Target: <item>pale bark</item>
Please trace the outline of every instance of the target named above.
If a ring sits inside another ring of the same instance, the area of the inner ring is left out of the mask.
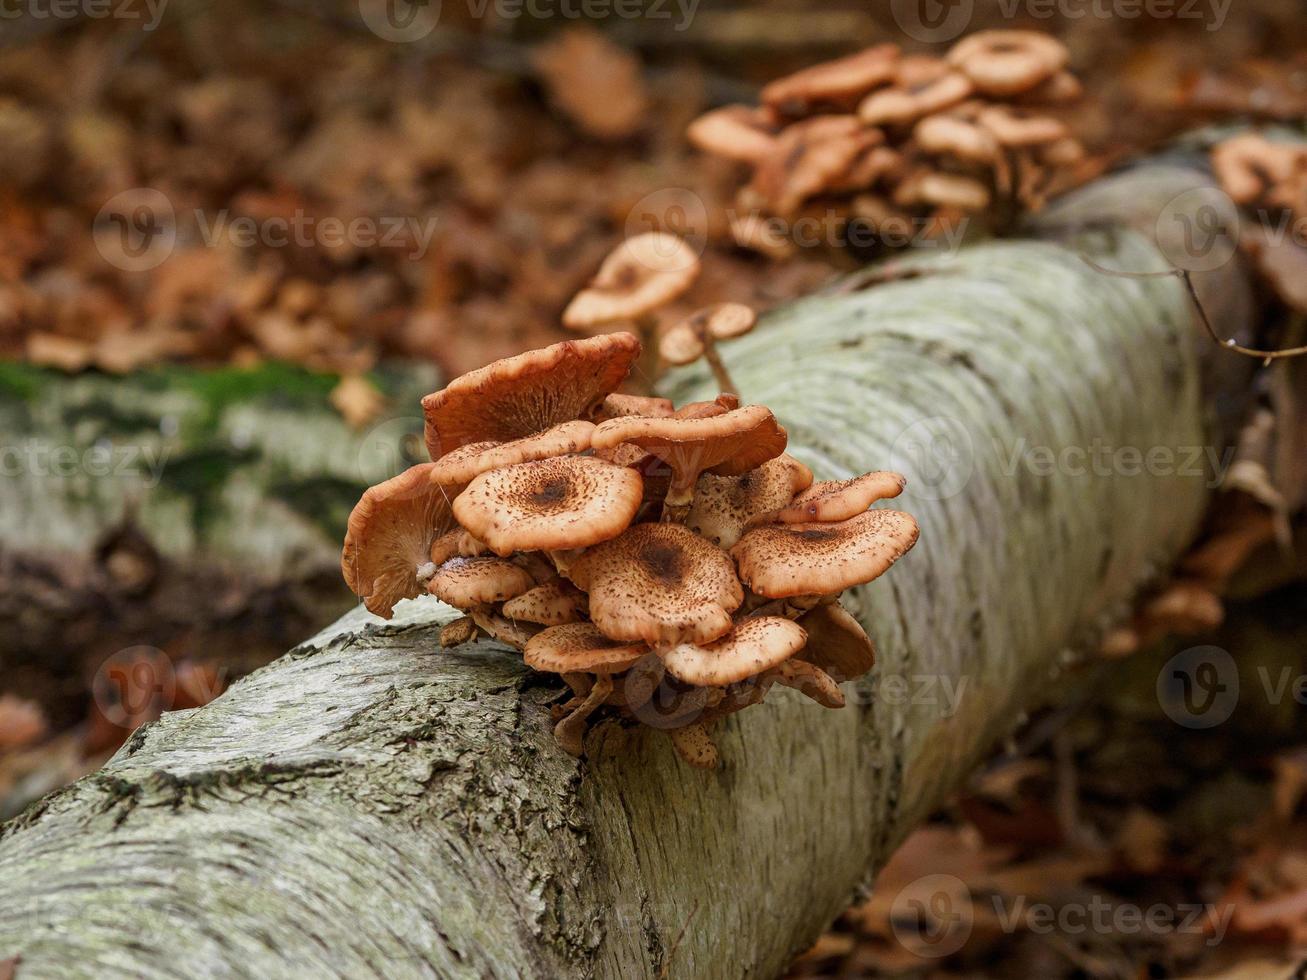
[[[545,703],[557,687],[492,646],[441,653],[435,633],[448,612],[432,602],[404,603],[390,624],[356,612],[201,710],[174,713],[137,734],[104,770],[47,799],[5,828],[0,844],[0,957],[22,954],[19,977],[194,976],[773,977],[845,904],[892,848],[1032,706],[1046,699],[1138,589],[1167,568],[1195,534],[1210,493],[1210,474],[1186,472],[1189,449],[1221,448],[1225,424],[1211,407],[1240,392],[1247,366],[1216,371],[1179,281],[1103,278],[1077,256],[1131,271],[1163,267],[1155,247],[1133,231],[1081,234],[1072,248],[1050,243],[990,244],[922,262],[929,274],[806,300],[769,315],[756,333],[722,352],[746,399],[770,404],[790,430],[792,450],[826,478],[894,465],[913,481],[900,503],[924,528],[919,545],[886,576],[849,599],[881,651],[874,674],[848,688],[850,707],[830,712],[783,690],[717,728],[723,766],[707,774],[679,763],[659,733],[600,725],[579,763],[553,745]],[[1154,167],[1098,189],[1053,222],[1144,213],[1203,179],[1194,172]],[[1155,451],[1144,471],[1078,472],[1067,457],[1048,475],[1021,450],[1095,446]],[[1232,261],[1203,277],[1218,330],[1244,330],[1253,318],[1243,271]],[[678,399],[707,393],[694,371],[671,386]]]

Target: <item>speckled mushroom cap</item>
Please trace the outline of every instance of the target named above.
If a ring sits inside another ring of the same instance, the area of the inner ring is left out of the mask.
[[[800,658],[817,666],[840,682],[857,678],[871,670],[875,663],[875,649],[870,639],[856,619],[838,603],[822,603],[801,617],[798,622],[808,632],[808,642]]]
[[[592,457],[570,456],[526,462],[486,472],[476,477],[454,501],[453,511],[460,524],[502,557],[517,551],[556,550],[587,547],[615,537],[632,522],[643,498],[643,480],[638,471]]]
[[[503,614],[511,619],[551,626],[563,625],[581,620],[588,607],[586,595],[570,583],[561,578],[555,578],[536,587],[505,603],[502,610]]]
[[[691,363],[704,354],[706,338],[717,340],[731,339],[748,333],[756,323],[756,312],[750,307],[742,303],[723,302],[699,310],[667,330],[659,340],[660,355],[671,364],[682,365]]]
[[[592,623],[574,623],[547,628],[533,637],[525,645],[524,662],[535,670],[558,673],[585,672],[599,674],[611,674],[626,670],[649,653],[648,647],[641,643],[628,643],[610,638]]]
[[[693,502],[686,520],[686,526],[720,547],[728,549],[734,545],[752,520],[777,511],[791,503],[797,493],[812,485],[813,475],[807,466],[787,454],[783,454],[745,473],[733,476],[702,475],[696,485]]]
[[[670,399],[621,393],[615,393],[607,396],[596,412],[596,420],[603,421],[613,418],[633,416],[644,417],[669,417],[675,413],[675,406]]]
[[[898,496],[906,486],[906,479],[900,474],[890,471],[876,471],[841,481],[821,481],[802,490],[789,505],[778,511],[775,519],[782,523],[835,522],[845,520],[865,511],[876,501]]]
[[[1068,50],[1053,36],[1039,32],[1023,30],[989,30],[974,33],[960,40],[947,54],[947,61],[966,74],[980,92],[987,95],[1005,97],[1028,91],[1054,76],[1067,64]]]
[[[708,418],[688,419],[662,419],[628,418],[610,420],[600,424],[591,443],[597,449],[609,448],[622,443],[635,443],[665,462],[674,470],[669,502],[688,499],[694,483],[704,471],[726,476],[743,473],[780,454],[785,447],[788,437],[769,409],[760,405],[751,405]]]
[[[513,464],[588,451],[595,424],[587,421],[574,420],[561,423],[541,432],[508,442],[493,442],[471,443],[446,454],[433,464],[432,478],[444,484],[464,486],[482,473]]]
[[[776,137],[766,111],[743,105],[728,105],[705,112],[688,126],[686,135],[692,145],[705,152],[727,159],[750,163],[756,163],[775,149]]]
[[[695,419],[712,417],[724,414],[740,407],[738,394],[730,393],[721,393],[711,401],[697,401],[687,403],[675,411],[671,417],[678,419]]]
[[[703,686],[721,686],[742,680],[774,667],[798,653],[808,640],[805,630],[795,622],[782,617],[761,616],[743,620],[729,633],[715,641],[703,644],[683,643],[661,655],[668,672],[681,681]]]
[[[812,106],[826,104],[849,105],[872,89],[894,80],[900,56],[898,46],[893,44],[880,44],[848,56],[814,65],[768,83],[761,91],[760,98],[763,103],[780,112],[793,115],[805,112]]]
[[[429,563],[432,541],[455,526],[445,491],[430,478],[432,464],[419,464],[399,475],[367,490],[349,516],[341,560],[342,573],[348,586],[361,597],[370,612],[389,619],[395,602],[421,594],[422,587],[417,578],[418,568]]]
[[[742,580],[755,593],[772,599],[806,595],[831,595],[877,578],[915,544],[919,530],[915,520],[903,511],[871,510],[842,522],[768,525],[747,532],[730,551],[738,564]]]
[[[585,329],[641,317],[681,295],[693,284],[700,270],[700,261],[692,247],[678,236],[663,232],[650,232],[625,239],[604,261],[589,285],[575,296],[564,312],[563,324],[571,329]]]
[[[864,123],[876,126],[909,124],[920,118],[945,110],[967,99],[975,91],[972,82],[960,72],[952,71],[913,86],[897,86],[873,92],[862,101],[858,108],[858,115]]]
[[[469,609],[514,598],[530,590],[535,584],[529,572],[504,558],[486,556],[470,558],[453,558],[437,568],[427,585],[429,592],[448,604],[460,609]]]
[[[589,595],[591,620],[606,634],[618,640],[663,645],[685,642],[708,642],[731,630],[731,615],[743,601],[743,591],[729,555],[681,525],[669,523],[647,523],[633,526],[615,539],[586,550],[568,568],[568,576]]]
[[[433,461],[468,443],[513,441],[587,415],[623,382],[642,349],[634,334],[615,333],[578,340],[568,341],[500,360],[455,379],[444,389],[423,398],[426,444]]]

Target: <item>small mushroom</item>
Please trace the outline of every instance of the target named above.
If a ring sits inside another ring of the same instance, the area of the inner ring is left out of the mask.
[[[733,546],[751,523],[760,518],[775,513],[790,504],[796,494],[812,485],[813,475],[803,463],[785,453],[745,473],[733,476],[701,475],[695,489],[693,503],[686,519],[687,527],[726,550]]]
[[[1061,70],[1038,85],[1016,96],[1013,101],[1023,105],[1062,105],[1079,100],[1083,94],[1083,86],[1071,71]]]
[[[547,626],[557,626],[581,621],[587,610],[587,597],[563,578],[554,578],[505,603],[502,609],[504,615],[513,620],[521,620]]]
[[[675,411],[671,417],[678,419],[699,419],[719,416],[740,407],[739,396],[732,392],[722,392],[711,401],[699,401],[687,403]]]
[[[1054,143],[1068,137],[1069,131],[1066,125],[1055,118],[1009,106],[995,105],[982,110],[977,117],[977,125],[992,134],[1001,145],[1012,147],[1029,147]]]
[[[846,702],[844,696],[835,680],[819,667],[811,663],[798,659],[790,659],[776,667],[773,672],[777,683],[796,690],[825,707],[835,709],[842,708]]]
[[[463,610],[472,610],[516,597],[533,588],[534,581],[528,572],[512,562],[500,557],[487,556],[475,558],[455,557],[437,568],[427,584],[428,591],[447,604]]]
[[[894,203],[903,206],[926,204],[960,209],[967,212],[981,212],[989,205],[991,196],[988,187],[977,179],[963,175],[926,170],[918,170],[909,176],[894,192]]]
[[[422,585],[418,577],[418,570],[429,564],[433,541],[455,526],[445,489],[431,479],[432,464],[419,464],[399,475],[367,490],[349,516],[341,560],[342,573],[348,586],[362,598],[367,609],[377,615],[390,619],[395,602],[421,595]]]
[[[694,767],[704,769],[715,769],[719,762],[719,754],[705,724],[700,721],[686,726],[670,730],[668,734],[675,750],[682,760]]]
[[[1210,155],[1213,169],[1222,188],[1237,204],[1248,205],[1265,198],[1272,189],[1291,180],[1300,158],[1292,146],[1272,142],[1258,133],[1244,133],[1221,142],[1214,147]]]
[[[639,341],[630,333],[617,333],[565,342],[500,360],[455,379],[442,390],[423,398],[426,445],[433,461],[466,444],[490,441],[510,442],[586,416],[624,381],[642,351]]]
[[[439,636],[439,642],[442,648],[447,648],[460,645],[470,641],[476,636],[477,628],[474,618],[468,616],[463,616],[453,620],[442,627]]]
[[[949,63],[961,70],[975,85],[977,90],[986,95],[1002,97],[1013,96],[1033,89],[1053,77],[1065,67],[1068,59],[1067,48],[1053,36],[1034,31],[1019,30],[990,30],[977,32],[957,42],[946,56]]]
[[[464,486],[482,473],[514,464],[583,452],[590,448],[590,438],[596,426],[591,422],[574,420],[561,423],[543,431],[509,442],[484,442],[465,445],[446,454],[433,464],[432,478],[446,485]]]
[[[788,116],[807,115],[816,107],[850,108],[870,90],[890,82],[895,78],[899,60],[899,48],[893,44],[880,44],[848,56],[814,65],[768,83],[761,91],[760,100],[775,111]]]
[[[856,619],[839,603],[821,603],[797,620],[808,633],[808,641],[801,657],[841,681],[856,679],[871,670],[875,663],[875,649],[870,639]]]
[[[608,419],[631,416],[644,417],[668,417],[674,414],[675,409],[671,399],[620,393],[615,393],[606,397],[596,413],[596,421],[604,421]]]
[[[502,557],[517,551],[556,550],[586,547],[615,537],[632,522],[643,499],[643,481],[638,471],[593,457],[569,456],[520,463],[480,474],[454,502],[453,511],[460,524]]]
[[[889,471],[876,471],[843,481],[823,481],[813,484],[793,498],[792,503],[776,512],[775,520],[782,523],[836,522],[845,520],[867,510],[876,501],[898,496],[906,485],[906,479],[900,474]]]
[[[760,616],[746,619],[736,625],[732,631],[713,641],[704,643],[682,643],[660,654],[669,673],[684,682],[706,687],[728,685],[762,673],[783,663],[804,647],[808,637],[803,628],[790,619],[771,616]]]
[[[626,443],[638,445],[667,464],[673,470],[663,513],[664,520],[681,521],[688,513],[696,481],[704,471],[719,475],[739,475],[782,453],[787,441],[786,433],[766,406],[755,405],[733,410],[711,418],[681,419],[615,419],[602,423],[595,432],[592,445],[598,450]]]
[[[876,579],[915,544],[919,531],[915,520],[904,512],[872,509],[842,522],[768,525],[748,531],[730,551],[738,565],[742,581],[757,595],[769,598],[836,595],[847,588]]]
[[[744,594],[729,555],[679,524],[650,523],[633,526],[613,540],[589,548],[569,564],[567,575],[589,595],[591,619],[606,635],[620,641],[667,645],[684,642],[709,642],[731,631],[731,614],[743,603]]]
[[[736,338],[750,332],[756,323],[756,314],[752,308],[742,303],[724,302],[699,310],[671,328],[662,335],[659,348],[662,358],[674,365],[687,365],[701,357],[707,361],[722,392],[738,393],[731,378],[716,349],[716,341]]]
[[[867,150],[884,142],[884,136],[880,130],[866,126],[854,115],[818,116],[789,126],[781,135],[775,151],[759,163],[750,188],[777,216],[792,217],[804,202],[838,183]]]
[[[906,125],[954,106],[971,96],[974,88],[970,80],[960,72],[946,72],[938,77],[909,87],[896,86],[871,93],[858,107],[858,116],[864,123],[875,126]]]
[[[913,136],[920,148],[927,153],[948,156],[970,163],[992,164],[1000,154],[998,142],[991,132],[972,121],[946,113],[927,117],[919,121],[914,128]]]
[[[703,151],[722,158],[755,164],[775,150],[776,135],[766,111],[743,105],[727,105],[710,111],[695,119],[687,129],[687,137],[692,144]]]

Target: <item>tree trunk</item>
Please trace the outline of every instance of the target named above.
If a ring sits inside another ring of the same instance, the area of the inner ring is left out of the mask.
[[[47,798],[4,828],[0,846],[0,956],[21,955],[19,978],[138,976],[772,977],[844,906],[901,839],[1031,707],[1056,695],[1059,680],[1196,535],[1214,482],[1204,451],[1222,452],[1230,419],[1249,368],[1201,337],[1180,281],[1103,277],[1080,258],[1132,272],[1166,267],[1157,247],[1124,224],[1154,226],[1162,204],[1206,181],[1198,172],[1156,165],[1099,184],[1053,212],[1044,224],[1071,242],[994,243],[908,263],[914,274],[869,288],[840,287],[770,314],[755,334],[722,350],[745,399],[770,405],[790,430],[791,450],[824,477],[895,466],[911,480],[901,503],[922,525],[920,544],[886,576],[850,598],[881,651],[876,671],[847,688],[849,708],[828,712],[783,690],[716,729],[723,765],[708,773],[678,763],[665,736],[606,722],[590,733],[582,763],[555,746],[545,705],[559,686],[490,644],[451,653],[437,649],[438,625],[452,614],[432,601],[403,603],[390,623],[356,611],[200,710],[172,713],[137,733],[103,770]],[[1254,320],[1244,270],[1232,260],[1199,277],[1216,328],[1240,336]],[[701,372],[687,373],[668,388],[679,399],[707,395]]]

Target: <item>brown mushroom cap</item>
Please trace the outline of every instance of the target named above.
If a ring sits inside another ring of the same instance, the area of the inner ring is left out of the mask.
[[[648,647],[641,643],[627,643],[609,638],[593,623],[573,623],[549,627],[533,637],[525,645],[524,662],[535,670],[556,673],[579,672],[610,674],[626,670],[649,653]]]
[[[1293,146],[1273,142],[1258,133],[1244,133],[1218,143],[1210,153],[1214,171],[1222,187],[1236,203],[1244,205],[1256,202],[1275,186],[1291,180],[1298,165],[1298,154]]]
[[[618,333],[564,342],[497,361],[455,379],[447,387],[422,399],[426,422],[426,445],[433,460],[466,444],[487,441],[508,442],[546,430],[555,425],[589,415],[596,405],[622,383],[640,354],[641,344],[631,333]]]
[[[587,610],[587,600],[586,595],[562,578],[555,578],[520,595],[504,604],[502,611],[507,618],[550,626],[562,625],[579,621]]]
[[[894,202],[901,206],[924,204],[957,208],[969,212],[983,211],[988,205],[991,197],[988,187],[979,180],[965,175],[924,170],[920,170],[913,173],[894,190]]]
[[[668,498],[669,503],[688,503],[696,480],[703,471],[721,475],[735,475],[756,467],[783,452],[787,441],[786,433],[766,406],[751,405],[708,418],[684,419],[673,418],[663,419],[623,418],[604,422],[596,430],[591,444],[597,449],[609,448],[622,443],[634,443],[661,459],[674,471]]]
[[[841,116],[817,116],[789,126],[779,137],[776,150],[758,164],[750,188],[775,214],[787,217],[794,215],[805,201],[839,183],[866,151],[884,142],[884,135],[877,129],[865,127],[856,115]]]
[[[1063,122],[1055,118],[1007,106],[997,105],[981,110],[976,123],[990,133],[1003,145],[1015,147],[1036,146],[1053,143],[1068,136],[1069,130]]]
[[[793,501],[795,494],[811,486],[813,475],[807,466],[787,454],[783,454],[745,473],[733,476],[717,476],[706,474],[700,477],[695,489],[694,499],[685,525],[722,548],[729,549],[734,545],[751,521],[785,507]]]
[[[814,664],[840,681],[851,680],[861,676],[871,670],[875,663],[875,650],[872,642],[856,619],[838,603],[822,603],[801,617],[798,622],[808,632],[808,642],[800,658]]]
[[[966,76],[958,72],[948,72],[937,78],[913,87],[895,87],[871,93],[858,107],[858,115],[864,123],[875,126],[888,125],[905,125],[923,117],[945,110],[967,99],[974,92],[974,86]]]
[[[471,641],[477,635],[477,626],[474,620],[469,616],[462,616],[444,625],[439,633],[439,642],[442,648],[457,646]]]
[[[664,305],[682,294],[693,284],[700,270],[699,258],[689,244],[678,236],[663,232],[648,232],[625,240],[606,258],[590,284],[575,296],[564,312],[563,324],[571,329],[585,329],[638,318]]]
[[[443,484],[464,486],[484,472],[518,463],[583,452],[590,448],[590,439],[596,425],[588,421],[574,420],[561,423],[541,432],[505,443],[493,442],[471,443],[444,455],[433,464],[432,478]]]
[[[802,649],[807,641],[806,631],[796,623],[783,617],[760,616],[742,620],[731,632],[712,642],[702,644],[682,643],[661,655],[669,673],[682,681],[702,686],[724,686],[758,674],[784,662]]]
[[[946,155],[968,162],[987,163],[993,162],[999,152],[998,142],[992,133],[974,122],[946,113],[927,117],[917,123],[913,135],[920,148],[929,154]]]
[[[686,135],[690,142],[700,150],[724,158],[754,164],[773,151],[776,144],[776,137],[769,123],[768,114],[756,108],[743,105],[727,105],[707,112],[694,120],[688,127]]]
[[[739,396],[734,393],[728,393],[724,392],[715,397],[712,401],[699,401],[687,403],[673,413],[672,417],[678,419],[697,419],[714,417],[736,409],[740,407]]]
[[[659,348],[661,356],[673,365],[689,364],[703,355],[707,342],[734,338],[748,333],[756,323],[756,312],[743,303],[723,302],[701,309],[667,330],[660,339]]]
[[[569,456],[520,463],[481,474],[454,500],[453,511],[460,524],[502,557],[517,551],[556,550],[586,547],[615,537],[632,522],[643,498],[643,481],[638,471],[592,457]]]
[[[430,562],[430,553],[433,541],[455,525],[444,488],[430,480],[432,464],[419,464],[399,475],[367,490],[349,516],[341,560],[342,573],[348,586],[363,599],[370,612],[389,619],[395,602],[422,594],[422,587],[417,576],[418,569]]]
[[[679,757],[689,765],[703,769],[714,769],[718,765],[719,755],[706,726],[698,722],[669,730],[668,734]]]
[[[775,519],[782,523],[836,522],[845,520],[867,510],[873,502],[898,496],[906,486],[906,479],[900,474],[890,471],[875,471],[842,481],[822,481],[812,485],[796,496],[788,506],[778,512]]]
[[[906,513],[888,510],[870,510],[842,522],[770,525],[748,531],[730,551],[738,564],[742,580],[755,593],[772,599],[806,595],[831,595],[877,578],[915,544],[919,531],[915,520]]]
[[[609,636],[625,641],[665,645],[683,642],[708,642],[731,630],[731,615],[743,601],[743,592],[729,555],[679,524],[648,523],[633,526],[618,537],[584,551],[568,568],[568,576],[589,595],[591,619]]]
[[[618,393],[607,395],[597,412],[596,419],[602,421],[613,418],[632,416],[645,417],[668,417],[674,414],[675,408],[671,400],[665,398]]]
[[[899,48],[893,44],[880,44],[848,56],[814,65],[773,81],[763,87],[760,98],[763,103],[787,114],[796,115],[806,112],[811,106],[825,104],[850,105],[871,89],[889,83],[895,76],[899,59]]]
[[[959,41],[947,54],[947,60],[966,74],[982,94],[1002,97],[1015,95],[1032,89],[1054,76],[1065,67],[1068,59],[1067,49],[1053,36],[1034,31],[1017,30],[991,30],[977,32]]]
[[[460,609],[470,609],[496,602],[501,602],[523,594],[534,586],[534,581],[526,570],[505,559],[487,556],[474,558],[453,558],[437,568],[427,585],[429,592],[448,604]]]

